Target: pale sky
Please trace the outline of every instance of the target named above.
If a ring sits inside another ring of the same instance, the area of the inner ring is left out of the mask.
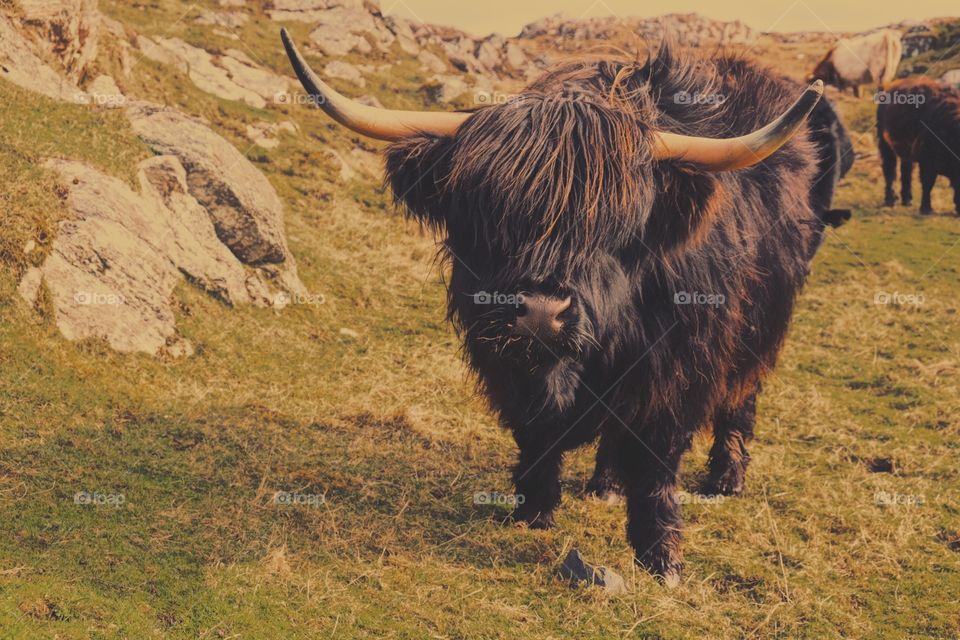
[[[960,2],[955,0],[713,0],[399,0],[380,0],[384,14],[395,14],[425,22],[454,26],[478,35],[496,32],[506,35],[516,35],[524,25],[544,16],[561,13],[570,18],[595,17],[612,15],[650,17],[671,13],[696,12],[711,18],[723,20],[739,19],[758,31],[860,31],[904,20],[921,20],[925,18],[960,15]]]

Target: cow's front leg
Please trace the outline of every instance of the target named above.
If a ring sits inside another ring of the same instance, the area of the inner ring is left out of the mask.
[[[894,151],[885,140],[881,137],[878,144],[880,153],[885,185],[885,191],[884,206],[891,207],[895,205],[896,201],[893,185],[896,177],[897,161],[897,157]]]
[[[902,157],[900,161],[901,189],[901,203],[905,206],[911,205],[912,201],[912,188],[913,166],[913,160],[908,157]]]
[[[553,514],[561,499],[560,477],[564,450],[556,440],[552,441],[543,434],[520,434],[515,431],[514,436],[519,448],[519,458],[513,473],[517,505],[513,515],[515,520],[526,522],[530,528],[543,529],[552,527],[554,523]]]
[[[710,452],[708,465],[709,473],[704,490],[707,494],[739,495],[743,491],[746,471],[749,464],[750,458],[746,445],[753,437],[756,415],[756,393],[754,391],[740,407],[733,409],[725,408],[717,411],[713,422],[714,443]]]
[[[599,441],[596,457],[595,468],[593,475],[587,484],[586,490],[588,495],[607,501],[615,500],[621,493],[620,483],[614,465],[612,439],[602,434]]]
[[[960,216],[960,174],[951,178],[951,185],[953,190],[954,198],[955,213]]]
[[[635,561],[667,585],[678,585],[683,568],[681,518],[677,490],[679,464],[685,445],[668,437],[661,441],[649,437],[649,430],[643,429],[634,434],[625,433],[618,439],[616,455],[617,465],[627,502],[627,535],[635,554]]]
[[[920,212],[922,214],[931,214],[933,211],[931,201],[932,190],[938,176],[935,166],[929,162],[920,162],[920,177],[922,190]]]

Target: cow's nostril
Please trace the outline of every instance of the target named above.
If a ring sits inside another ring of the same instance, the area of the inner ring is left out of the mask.
[[[513,328],[515,334],[531,336],[542,338],[555,338],[563,328],[563,322],[560,318],[561,314],[571,307],[572,301],[571,297],[561,298],[539,295],[525,295],[517,310],[517,320]]]

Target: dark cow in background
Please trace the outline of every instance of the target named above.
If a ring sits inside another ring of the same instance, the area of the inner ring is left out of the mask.
[[[448,314],[463,339],[465,356],[492,405],[520,448],[513,481],[525,500],[514,516],[534,527],[550,527],[561,497],[560,474],[565,452],[600,438],[592,491],[600,493],[620,487],[626,494],[629,539],[639,563],[669,584],[678,582],[683,563],[677,483],[680,460],[698,430],[713,427],[708,491],[729,494],[742,492],[761,379],[774,367],[824,223],[835,176],[816,194],[818,181],[837,166],[821,157],[816,133],[805,121],[823,92],[820,83],[806,90],[745,59],[732,55],[688,59],[666,44],[649,60],[615,57],[585,59],[558,65],[510,101],[467,113],[391,111],[361,105],[335,92],[311,71],[284,31],[283,40],[298,77],[321,109],[356,132],[394,142],[386,151],[387,183],[411,216],[441,232],[449,261]],[[818,138],[835,126],[827,112]],[[680,94],[708,99],[677,100]]]
[[[855,96],[860,97],[860,86],[864,84],[872,84],[879,87],[894,79],[902,54],[902,45],[900,33],[890,29],[886,29],[865,35],[851,38],[840,39],[837,43],[815,67],[807,81],[818,79],[843,91],[847,88],[852,88]]]
[[[811,248],[811,259],[823,240],[826,227],[839,227],[850,219],[852,212],[848,209],[832,209],[834,195],[840,181],[852,168],[855,158],[855,153],[847,131],[831,103],[826,99],[822,99],[811,113],[808,123],[811,139],[817,147],[817,172],[811,189],[811,204],[820,221],[817,227],[814,244]]]
[[[953,187],[955,210],[960,215],[960,90],[925,78],[896,81],[884,87],[877,109],[877,137],[885,180],[885,206],[892,206],[896,201],[893,186],[896,175],[897,158],[900,158],[901,184],[901,201],[905,206],[912,203],[912,175],[914,162],[918,163],[922,192],[920,212],[924,214],[932,213],[931,192],[938,176],[946,176]]]

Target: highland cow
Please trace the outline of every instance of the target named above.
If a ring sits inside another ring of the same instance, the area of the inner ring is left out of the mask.
[[[893,185],[896,175],[897,158],[900,158],[901,190],[902,205],[912,204],[912,179],[914,162],[918,163],[922,190],[920,214],[932,214],[931,193],[938,176],[947,176],[953,189],[955,210],[960,215],[960,90],[923,78],[899,81],[886,85],[878,95],[877,120],[877,137],[885,181],[885,206],[893,206],[896,200]]]
[[[600,57],[560,64],[509,101],[466,113],[392,111],[361,105],[335,92],[310,70],[285,32],[284,43],[298,77],[323,110],[353,131],[392,142],[386,151],[387,182],[398,205],[443,236],[442,252],[449,259],[448,314],[463,340],[465,356],[488,400],[520,448],[513,482],[525,499],[514,515],[534,528],[550,527],[561,497],[560,476],[564,452],[599,439],[596,470],[587,488],[595,494],[623,490],[628,513],[627,535],[640,564],[670,585],[679,580],[683,563],[677,485],[680,460],[698,430],[713,427],[708,489],[711,493],[738,494],[743,490],[760,382],[774,366],[822,230],[843,156],[832,110],[822,114],[825,124],[813,136],[806,120],[822,94],[820,82],[806,90],[736,55],[689,60],[666,44],[651,58]]]
[[[870,34],[839,40],[816,66],[808,78],[811,81],[818,79],[843,91],[848,87],[852,88],[854,96],[860,97],[860,85],[869,84],[879,87],[895,78],[902,54],[902,45],[900,32],[890,29],[885,29]]]

